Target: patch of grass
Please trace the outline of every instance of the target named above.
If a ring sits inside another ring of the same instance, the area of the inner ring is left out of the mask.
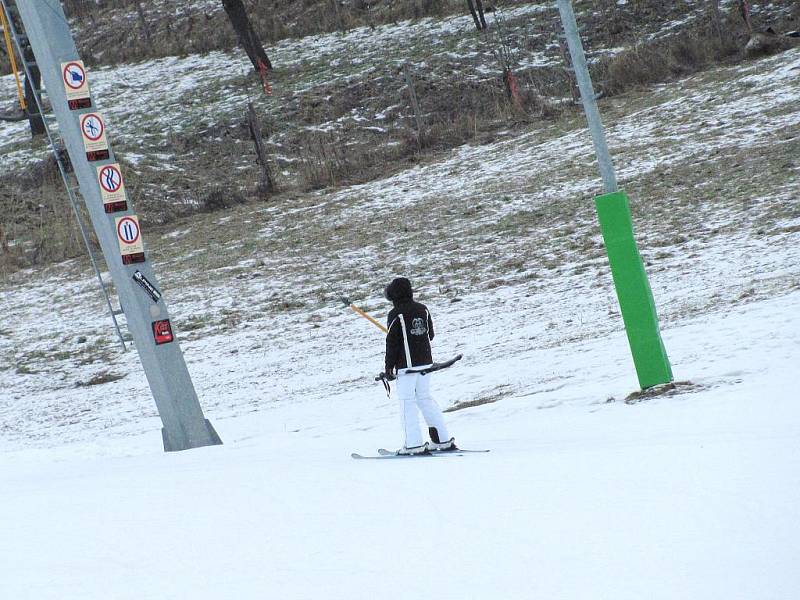
[[[76,382],[75,387],[86,387],[100,385],[119,380],[125,377],[125,375],[116,374],[108,371],[104,371],[94,375],[88,380],[84,382],[80,381]]]
[[[474,400],[458,402],[442,411],[446,413],[453,412],[487,404],[494,403],[512,394],[513,392],[507,384],[499,387],[494,393],[486,396],[483,396]]]
[[[700,384],[695,384],[689,381],[677,381],[649,388],[631,393],[625,399],[625,404],[633,404],[638,402],[655,398],[670,397],[686,393],[701,391],[708,387]]]
[[[17,364],[16,367],[16,373],[19,374],[36,374],[37,372],[26,365],[24,364]]]
[[[185,332],[195,331],[212,325],[211,320],[208,316],[202,315],[192,315],[187,319],[181,320],[177,325],[176,329]]]
[[[740,28],[732,16],[720,21],[718,30],[709,20],[702,19],[700,24],[666,38],[639,44],[599,63],[595,70],[595,79],[603,83],[598,86],[606,95],[613,95],[699,71],[707,66],[737,57],[741,59],[744,42],[741,37]]]
[[[7,275],[22,267],[60,262],[79,256],[86,252],[75,218],[54,159],[50,157],[15,173],[0,177],[0,241],[14,240],[14,247],[8,247],[7,243],[0,245],[0,276]],[[81,207],[81,216],[84,223],[90,223],[87,212]],[[97,247],[96,239],[92,235],[90,241]]]

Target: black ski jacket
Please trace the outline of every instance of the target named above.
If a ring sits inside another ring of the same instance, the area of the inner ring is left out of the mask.
[[[406,299],[396,304],[389,314],[387,320],[388,333],[386,339],[385,372],[390,374],[396,369],[401,369],[429,365],[433,363],[430,341],[434,338],[433,321],[426,306],[410,299]]]

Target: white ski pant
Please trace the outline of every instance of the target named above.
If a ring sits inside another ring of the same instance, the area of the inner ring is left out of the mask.
[[[397,374],[396,387],[397,396],[400,402],[402,419],[405,435],[405,447],[412,447],[424,444],[419,422],[418,410],[421,412],[429,428],[436,428],[440,442],[448,441],[450,437],[441,410],[430,394],[430,376],[417,373],[401,373]]]

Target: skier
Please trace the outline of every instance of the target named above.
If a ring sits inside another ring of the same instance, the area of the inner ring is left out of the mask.
[[[442,412],[430,393],[430,376],[406,371],[411,368],[422,369],[433,364],[430,341],[434,336],[433,322],[427,307],[413,300],[413,292],[411,284],[407,278],[401,277],[393,280],[385,289],[385,297],[395,305],[387,317],[387,329],[385,363],[385,378],[396,381],[397,394],[400,399],[405,438],[405,443],[397,454],[424,454],[432,451],[454,451],[458,449],[454,437],[450,437]],[[424,443],[419,424],[417,409],[422,413],[428,426],[430,441]]]

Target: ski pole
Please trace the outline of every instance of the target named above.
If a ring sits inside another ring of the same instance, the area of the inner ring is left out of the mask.
[[[387,328],[367,313],[352,303],[350,301],[348,298],[343,296],[341,300],[345,306],[350,308],[356,313],[368,320],[386,334],[388,334]]]

